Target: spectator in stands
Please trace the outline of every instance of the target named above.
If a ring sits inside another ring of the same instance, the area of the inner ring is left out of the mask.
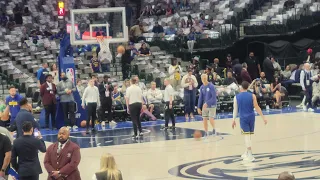
[[[78,166],[81,160],[80,147],[75,143],[70,140],[70,133],[69,128],[63,127],[59,130],[57,139],[58,141],[48,147],[47,152],[44,158],[44,164],[45,168],[48,173],[48,180],[53,179],[60,180],[64,179],[73,180],[81,180],[79,169],[78,171]]]
[[[291,9],[295,7],[295,3],[294,0],[287,0],[286,2],[285,0],[284,6],[285,10],[287,10]]]
[[[169,71],[170,78],[172,87],[175,89],[177,89],[177,87],[180,83],[182,70],[181,66],[178,64],[177,59],[173,59],[172,62],[172,63],[169,67],[168,71]]]
[[[221,86],[222,84],[222,82],[219,75],[215,72],[214,71],[213,76],[212,83],[216,86]]]
[[[286,172],[282,172],[280,175],[279,173],[278,180],[295,180],[295,179],[294,175],[290,172],[284,171]]]
[[[261,72],[260,75],[260,80],[262,84],[269,84],[271,83],[267,80],[264,72]]]
[[[143,11],[142,12],[140,17],[146,16],[150,17],[148,16],[153,16],[154,14],[154,12],[151,6],[152,5],[147,5]]]
[[[252,82],[252,78],[251,78],[250,74],[249,74],[247,69],[248,67],[246,63],[243,63],[242,65],[241,78],[242,82],[245,81],[249,82],[250,84]]]
[[[219,59],[218,58],[214,58],[214,60],[212,61],[214,61],[212,65],[213,71],[216,72],[220,77],[222,74],[222,69],[219,65]]]
[[[0,133],[0,140],[1,144],[0,155],[0,165],[1,169],[0,174],[0,178],[2,178],[2,180],[8,180],[8,172],[10,168],[11,154],[12,146],[12,142],[11,142],[9,137],[2,133]],[[5,129],[6,128],[0,127],[1,128]],[[11,136],[10,133],[9,136]]]
[[[20,137],[15,140],[13,144],[12,151],[12,155],[11,162],[12,166],[16,171],[19,175],[19,179],[24,180],[39,180],[39,174],[42,174],[42,170],[39,159],[38,154],[39,151],[43,153],[47,152],[46,151],[46,146],[43,140],[40,132],[38,132],[38,136],[34,137],[34,128],[31,122],[25,122],[22,126],[23,136]]]
[[[177,31],[176,30],[174,27],[174,25],[171,21],[169,24],[169,26],[165,31],[165,35],[175,35]]]
[[[11,126],[13,124],[17,115],[20,110],[20,106],[19,104],[20,102],[23,98],[17,91],[15,87],[16,86],[10,86],[9,89],[9,95],[7,96],[5,101],[6,105],[6,112],[10,112],[10,121],[7,121],[2,122],[4,127],[8,125],[9,122],[10,122]]]
[[[197,32],[198,32],[202,33],[203,29],[201,28],[203,27],[202,24],[200,24],[198,19],[195,20],[195,25],[194,23],[192,27],[194,27],[196,31]]]
[[[173,10],[169,4],[168,3],[166,10],[166,14],[164,15],[169,16],[173,14],[174,14]]]
[[[320,99],[320,89],[319,76],[318,76],[317,80],[313,82],[312,87],[312,108],[315,108],[318,103],[318,102]]]
[[[107,122],[107,123],[112,122],[113,115],[112,114],[112,93],[114,89],[112,85],[109,81],[109,76],[104,74],[103,81],[98,87],[100,95],[100,99],[101,105],[99,111],[99,120],[103,125],[105,122],[105,112],[108,111]]]
[[[231,54],[228,54],[227,57],[225,68],[226,66],[227,70],[228,71],[232,71],[232,59]]]
[[[269,58],[272,60],[270,61],[274,64],[273,65],[275,71],[274,76],[280,76],[281,68],[281,67],[278,62],[277,62],[273,56]]]
[[[267,89],[264,84],[263,84],[259,78],[255,79],[254,79],[251,84],[250,83],[249,89],[252,89],[254,94],[256,95],[258,102],[260,102],[260,101],[268,98]]]
[[[213,78],[212,67],[207,65],[205,72],[208,76],[208,81],[211,82],[213,81]]]
[[[75,106],[74,102],[75,102],[73,94],[76,90],[74,83],[70,80],[68,78],[65,73],[61,73],[61,80],[57,86],[57,93],[60,97],[60,102],[62,106],[64,117],[64,125],[67,126],[72,127],[74,131],[75,130],[78,128],[75,123]]]
[[[236,79],[239,85],[242,81],[241,78],[241,76],[242,66],[239,61],[239,59],[235,59],[232,63],[233,67],[232,68]]]
[[[187,24],[187,28],[192,27],[193,27],[193,20],[191,16],[192,15],[188,15]]]
[[[56,86],[59,82],[59,72],[56,64],[54,63],[53,63],[50,68],[50,74],[51,74],[53,78],[53,82]]]
[[[123,180],[122,175],[120,170],[118,170],[114,157],[111,154],[107,153],[103,155],[102,156],[100,160],[100,171],[94,174],[92,180]]]
[[[140,81],[139,77],[136,75],[132,77],[136,78],[135,79],[135,82],[141,89],[143,91],[147,90],[145,83],[141,82]]]
[[[182,18],[179,25],[179,28],[187,28],[187,24],[184,18]]]
[[[45,80],[46,74],[48,74],[49,73],[47,69],[48,68],[48,64],[47,63],[43,63],[42,65],[37,72],[37,83],[39,88],[40,88],[42,84],[46,82],[46,78]],[[40,106],[39,103],[38,106]]]
[[[188,36],[188,40],[187,43],[189,52],[191,53],[193,52],[194,44],[196,41],[196,36],[201,33],[197,32],[196,31],[194,27],[191,27],[190,32]]]
[[[181,0],[176,0],[176,2],[174,3],[174,7],[177,11],[178,10],[182,8],[182,5]]]
[[[255,53],[251,52],[250,51],[249,56],[245,61],[248,67],[248,71],[246,72],[249,72],[250,76],[252,79],[256,79],[258,77],[258,73],[262,72],[261,71],[260,65],[259,62],[254,55],[254,54]],[[252,81],[248,82],[251,83],[251,82]]]
[[[276,100],[275,107],[277,107],[281,108],[282,106],[281,101],[281,97],[285,95],[281,87],[281,83],[278,78],[277,76],[276,78],[275,76],[273,84],[272,82],[270,88],[271,89],[272,97]]]
[[[161,4],[159,4],[155,7],[154,12],[155,10],[155,15],[158,16],[165,15],[165,11],[161,6]]]
[[[203,26],[203,29],[206,29],[211,30],[213,27],[213,19],[209,19],[211,20],[205,20],[205,22]]]
[[[124,102],[124,95],[120,90],[119,92],[118,84],[114,84],[113,87],[114,89],[112,93],[112,98],[113,104],[118,105],[126,104]]]
[[[131,6],[130,6],[128,2],[125,2],[125,6],[126,16],[126,22],[128,27],[131,27],[131,21],[132,17],[134,14],[134,12]]]
[[[130,80],[129,79],[125,79],[122,85],[121,89],[121,93],[125,95],[126,93],[127,88],[130,86]]]
[[[82,84],[82,80],[81,79],[77,79],[77,87],[76,87],[78,91],[81,98],[82,98],[83,93],[85,88]]]
[[[93,74],[94,73],[100,73],[101,63],[97,56],[96,52],[93,52],[92,54],[93,56],[90,61],[90,66]]]
[[[91,119],[91,131],[94,132],[95,132],[95,127],[94,129],[95,122],[94,122],[97,118],[96,113],[97,115],[97,110],[100,106],[99,90],[98,89],[94,84],[93,80],[90,80],[87,87],[85,89],[82,98],[82,103],[81,105],[84,110],[85,108],[87,112],[86,127],[86,132],[88,135],[89,131],[89,127],[90,121]]]
[[[199,22],[203,27],[205,24],[205,16],[202,12],[200,15],[200,19]]]
[[[286,81],[284,80],[289,80],[291,75],[291,67],[288,65],[287,65],[285,70],[283,71],[281,71],[281,74],[282,80]]]
[[[56,96],[57,92],[56,85],[57,84],[53,83],[53,78],[51,74],[47,74],[49,75],[46,75],[46,83],[42,84],[40,90],[40,97],[41,95],[43,105],[45,109],[45,127],[48,128],[49,128],[49,120],[51,115],[51,125],[52,129],[56,128],[56,123],[55,125],[56,119],[56,104],[57,104],[56,100]]]
[[[30,16],[31,14],[31,12],[30,12],[28,7],[25,7],[24,9],[23,16]]]
[[[149,108],[150,113],[153,113],[155,106],[155,105],[160,104],[163,97],[163,96],[162,92],[158,89],[156,87],[156,82],[152,81],[154,82],[151,82],[151,87],[147,92],[148,110]]]
[[[94,80],[94,84],[97,88],[99,85],[99,83],[97,75],[93,74],[91,76],[92,81],[93,80]]]
[[[233,83],[238,84],[236,80],[232,75],[232,71],[228,71],[227,74],[227,78],[224,79],[223,85],[229,86],[230,85]]]
[[[198,56],[194,56],[192,60],[192,64],[190,64],[189,69],[191,69],[192,70],[194,75],[198,73],[199,71],[199,57]]]
[[[6,26],[8,22],[8,18],[6,14],[7,13],[2,13],[2,14],[1,18],[0,16],[1,26],[6,27]]]
[[[181,85],[184,89],[184,93],[185,115],[186,120],[189,119],[189,114],[191,119],[194,119],[194,116],[193,116],[195,108],[196,98],[196,93],[198,85],[198,83],[196,77],[191,73],[193,73],[192,69],[188,69],[188,74],[187,74],[182,78]]]
[[[266,78],[269,82],[273,82],[274,78],[275,71],[272,60],[268,57],[263,61],[263,69],[265,73]]]
[[[139,51],[139,56],[150,56],[151,54],[151,52],[149,48],[148,49],[146,43],[142,43],[140,48]]]
[[[22,14],[22,10],[20,6],[17,4],[16,5],[14,9],[13,7],[14,19],[15,23],[20,25],[23,24]]]
[[[35,121],[35,118],[32,113],[32,109],[30,109],[31,105],[29,104],[27,99],[25,98],[24,98],[19,102],[20,110],[17,114],[17,115],[15,119],[15,129],[17,133],[16,138],[23,136],[23,125],[25,122],[29,122],[32,123],[32,127],[35,128],[39,129],[40,128],[39,124]]]
[[[189,1],[187,0],[182,0],[182,6],[181,4],[182,8],[182,9],[187,10],[191,8],[189,4]]]
[[[157,34],[164,33],[164,30],[162,26],[156,21],[154,27],[153,26],[152,32]]]
[[[10,30],[14,30],[12,29],[14,28],[16,24],[13,16],[11,14],[9,17],[9,20],[7,24],[7,28]]]
[[[137,41],[145,40],[145,37],[144,39],[143,34],[145,31],[142,23],[138,22],[137,24],[132,27],[131,26],[130,33],[130,34],[133,38],[134,42],[139,42]]]
[[[311,78],[312,76],[310,68],[311,68],[309,63],[305,63],[304,66],[304,70],[301,71],[300,78],[300,84],[305,94],[306,98],[304,105],[304,110],[313,111],[312,107],[311,109],[312,103],[312,80]]]

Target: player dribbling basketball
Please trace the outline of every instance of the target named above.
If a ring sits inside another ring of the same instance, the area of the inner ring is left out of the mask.
[[[264,116],[257,102],[256,96],[250,92],[247,92],[248,88],[250,84],[248,82],[244,81],[241,85],[241,92],[234,97],[233,118],[232,127],[233,129],[236,125],[236,124],[235,120],[239,111],[240,123],[241,131],[245,138],[246,151],[245,152],[241,157],[246,161],[253,162],[255,159],[253,155],[252,156],[251,141],[251,134],[254,134],[255,119],[255,115],[254,110],[254,108],[257,112],[262,118],[265,124],[267,124],[267,121]]]

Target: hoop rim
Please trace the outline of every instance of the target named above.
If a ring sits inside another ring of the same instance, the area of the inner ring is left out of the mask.
[[[112,39],[112,36],[96,36],[96,39],[99,40],[108,39]]]

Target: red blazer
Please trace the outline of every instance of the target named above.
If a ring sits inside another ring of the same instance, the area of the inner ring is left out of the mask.
[[[49,87],[47,83],[43,83],[40,88],[40,97],[41,95],[43,105],[47,105],[56,104],[56,95],[57,91],[56,86],[53,82],[52,85],[52,92],[51,94],[49,90],[48,89]]]
[[[49,146],[45,155],[44,162],[45,169],[46,169],[48,173],[48,177],[47,180],[51,180],[53,179],[50,175],[52,171],[60,171],[62,178],[59,179],[68,180],[81,180],[80,173],[78,169],[78,166],[80,162],[81,158],[80,151],[80,147],[75,143],[70,140],[69,140],[62,150],[61,151],[59,157],[57,154],[58,145],[59,143],[57,142]]]

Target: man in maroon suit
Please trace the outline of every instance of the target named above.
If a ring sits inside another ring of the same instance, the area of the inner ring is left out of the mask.
[[[243,83],[243,81],[247,81],[247,82],[251,83],[252,81],[251,77],[247,70],[248,66],[247,67],[247,63],[243,63],[242,66],[243,68],[241,72],[241,77]]]
[[[59,129],[58,138],[58,142],[53,144],[48,147],[44,160],[44,165],[49,175],[47,180],[81,180],[80,173],[78,169],[79,164],[81,159],[80,151],[80,147],[69,139],[70,132],[67,127],[63,127]]]
[[[52,129],[57,128],[55,127],[56,107],[56,93],[57,91],[56,86],[53,82],[52,84],[53,78],[51,74],[47,74],[49,75],[46,75],[46,83],[43,83],[40,88],[40,95],[42,99],[42,102],[44,106],[45,110],[45,127],[48,128],[49,128],[49,117],[51,114],[51,121]]]

